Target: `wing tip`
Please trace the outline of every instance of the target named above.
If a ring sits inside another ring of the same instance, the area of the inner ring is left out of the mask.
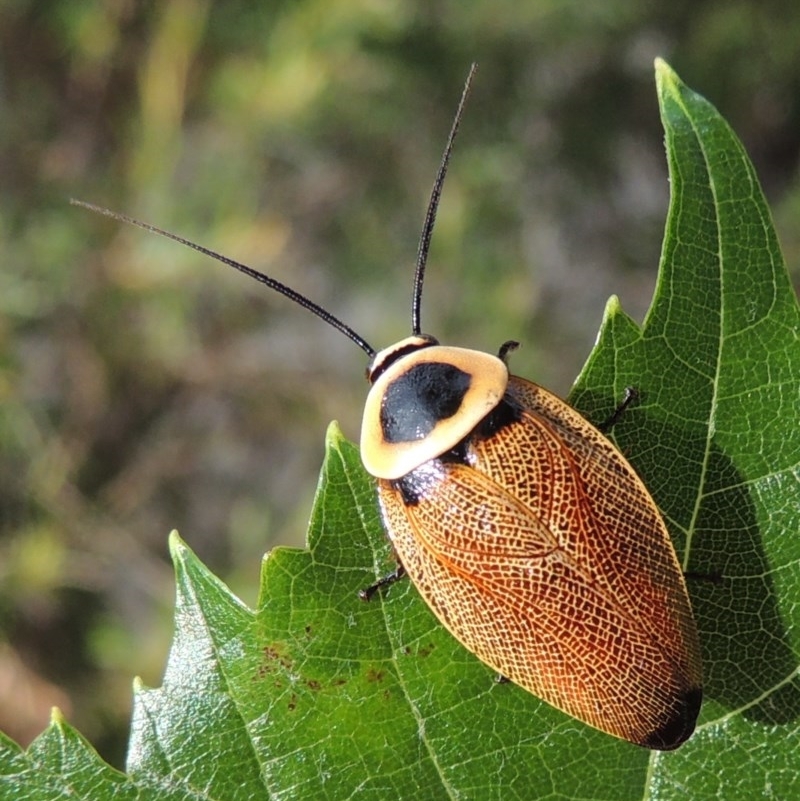
[[[641,744],[650,749],[666,751],[677,749],[693,734],[702,702],[703,691],[699,685],[686,691],[681,698],[678,706],[674,708],[670,718],[644,738]]]

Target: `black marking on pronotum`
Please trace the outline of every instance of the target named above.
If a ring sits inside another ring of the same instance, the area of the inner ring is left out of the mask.
[[[423,439],[433,431],[438,423],[453,416],[460,409],[471,382],[471,375],[450,364],[434,362],[423,362],[412,366],[400,375],[386,387],[380,413],[381,427],[385,441],[393,443],[413,441]]]

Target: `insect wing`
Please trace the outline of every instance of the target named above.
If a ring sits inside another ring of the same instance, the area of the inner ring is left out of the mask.
[[[487,434],[477,430],[465,448],[463,461],[433,460],[411,475],[419,492],[412,498],[394,482],[379,481],[381,501],[392,541],[402,564],[435,614],[463,645],[506,677],[565,712],[617,737],[654,748],[676,748],[692,731],[701,699],[701,669],[696,631],[681,571],[663,522],[643,484],[619,451],[570,406],[531,382],[511,376],[504,402],[515,411],[512,421]]]

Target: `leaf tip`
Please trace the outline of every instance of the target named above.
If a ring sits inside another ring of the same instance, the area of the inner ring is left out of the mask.
[[[333,420],[329,425],[326,432],[326,445],[329,447],[334,447],[344,438],[344,436],[338,421]]]
[[[658,56],[654,61],[654,65],[656,76],[657,93],[662,96],[668,92],[676,94],[681,83],[680,79],[677,74],[665,60]]]
[[[326,454],[337,453],[341,452],[343,445],[347,443],[347,439],[342,431],[338,421],[331,421],[326,432],[325,445]]]
[[[654,67],[657,74],[668,74],[672,73],[672,69],[666,61],[666,60],[659,56],[654,58]]]
[[[608,299],[605,306],[603,317],[603,326],[623,311],[621,305],[618,295],[611,295]]]
[[[348,440],[346,436],[342,431],[337,421],[332,421],[328,427],[325,441],[326,463],[329,458],[334,455],[344,464],[348,464],[353,467],[355,461],[361,467],[361,461],[359,453],[358,446]]]
[[[181,558],[182,554],[186,549],[186,546],[176,529],[174,529],[170,532],[168,541],[170,554],[173,560],[176,561]]]
[[[50,720],[51,724],[57,726],[62,726],[66,724],[66,720],[64,715],[60,708],[54,705],[51,709]]]

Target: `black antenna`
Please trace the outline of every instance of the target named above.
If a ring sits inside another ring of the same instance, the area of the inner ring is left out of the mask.
[[[90,210],[116,220],[130,224],[180,243],[233,268],[251,277],[288,298],[317,316],[342,333],[363,350],[371,359],[376,353],[375,349],[362,337],[351,328],[325,309],[284,284],[256,270],[170,232],[120,213],[79,200],[71,199],[70,203]]]
[[[440,198],[454,142],[469,93],[472,80],[477,68],[477,64],[472,62],[462,93],[431,194],[420,239],[418,248],[413,288],[412,305],[412,335],[421,335],[421,307],[422,291],[427,259]]]

